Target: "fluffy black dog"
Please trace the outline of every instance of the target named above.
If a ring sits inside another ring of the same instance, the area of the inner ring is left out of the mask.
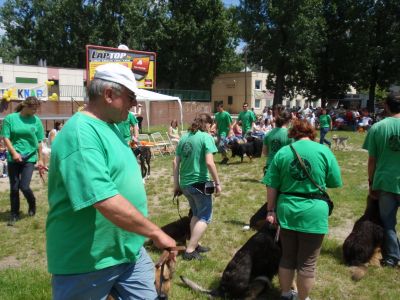
[[[152,153],[151,152],[150,147],[144,146],[138,146],[138,144],[134,141],[130,141],[130,146],[133,152],[136,157],[140,162],[142,178],[145,178],[146,176],[150,176],[150,162],[152,157]]]
[[[241,158],[241,162],[243,162],[243,158],[245,154],[249,157],[250,160],[255,157],[261,157],[263,142],[258,138],[252,136],[248,136],[245,143],[241,143],[237,140],[233,141],[231,145],[230,145],[232,153],[232,157],[238,156]]]
[[[190,208],[188,215],[183,217],[176,221],[170,223],[160,228],[165,232],[165,233],[171,237],[179,244],[185,245],[187,240],[189,240],[191,236],[190,227],[190,222],[193,215],[191,210]]]
[[[272,278],[277,274],[281,255],[281,247],[279,241],[275,241],[276,234],[277,230],[276,226],[266,222],[265,225],[246,242],[236,253],[226,267],[224,271],[218,288],[214,290],[208,290],[201,287],[192,281],[186,278],[181,276],[181,280],[188,286],[194,290],[205,293],[213,297],[218,297],[234,299],[240,299],[245,297],[247,299],[256,299],[257,295],[264,290],[266,286],[270,287]]]
[[[343,246],[343,258],[345,263],[350,266],[354,266],[358,268],[353,268],[352,277],[355,280],[360,280],[366,273],[366,263],[376,264],[379,263],[379,259],[375,257],[380,254],[380,249],[382,245],[384,232],[380,218],[379,209],[379,204],[377,200],[370,196],[367,197],[367,206],[363,216],[356,221],[352,231],[349,236],[345,240]]]

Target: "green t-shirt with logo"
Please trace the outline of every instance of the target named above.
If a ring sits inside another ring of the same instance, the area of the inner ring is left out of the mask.
[[[257,121],[256,120],[256,117],[254,113],[250,110],[246,110],[248,111],[242,111],[240,112],[237,120],[242,122],[242,131],[243,135],[252,129],[251,127],[253,122]]]
[[[319,119],[320,127],[321,128],[330,128],[331,118],[328,114],[324,114],[326,115],[320,115]]]
[[[373,190],[379,190],[393,193],[400,194],[400,118],[388,117],[372,126],[368,131],[368,132],[362,148],[368,150],[370,156],[376,158],[376,165],[372,187]]]
[[[232,124],[232,119],[229,113],[225,111],[221,112],[217,112],[215,115],[215,121],[217,125],[218,135],[222,137],[227,137],[230,129],[230,125]]]
[[[134,125],[138,124],[138,121],[131,111],[130,111],[126,120],[119,123],[117,125],[120,131],[126,142],[129,142],[131,139],[131,132],[130,130],[131,126],[136,126]]]
[[[293,142],[293,139],[289,138],[288,135],[288,129],[286,128],[278,128],[278,127],[273,129],[265,135],[263,142],[263,144],[267,147],[268,151],[268,155],[266,163],[266,167],[268,168],[272,161],[276,153],[284,146],[288,145]]]
[[[307,199],[290,195],[280,194],[277,200],[277,214],[279,222],[282,228],[306,233],[325,234],[328,232],[328,206],[326,202],[322,200]],[[274,188],[281,192],[303,193],[307,194],[312,193],[321,193],[308,178],[294,154],[289,146],[284,146],[276,154],[263,181],[267,186]],[[307,140],[299,140],[292,144],[303,160],[311,176],[321,188],[326,189],[326,187],[333,188],[342,186],[342,182],[339,165],[333,153],[326,147],[313,141]]]
[[[26,161],[32,163],[36,162],[38,158],[37,153],[39,144],[44,138],[44,131],[42,123],[40,119],[36,115],[30,116],[22,116],[19,112],[15,112],[10,114],[6,116],[3,122],[1,135],[10,140],[14,148],[17,152],[23,156],[28,154],[35,153]],[[13,161],[12,156],[8,150],[7,160],[11,162]]]
[[[184,188],[193,184],[209,181],[209,175],[206,163],[206,154],[218,152],[213,138],[209,133],[198,131],[195,133],[190,132],[182,136],[176,150],[176,156],[180,157],[180,186]]]
[[[77,274],[95,271],[119,264],[135,262],[145,239],[143,236],[123,230],[104,217],[93,205],[98,202],[119,194],[123,196],[145,216],[147,216],[147,203],[146,194],[137,162],[131,150],[126,143],[115,124],[107,123],[78,112],[68,121],[58,135],[53,144],[50,165],[48,187],[48,195],[49,209],[46,226],[48,269],[51,274]]]

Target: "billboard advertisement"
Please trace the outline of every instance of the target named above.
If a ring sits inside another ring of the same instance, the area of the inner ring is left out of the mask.
[[[146,89],[156,89],[156,53],[152,52],[139,51],[135,50],[125,50],[116,48],[88,45],[86,47],[86,64],[87,78],[89,82],[93,78],[95,70],[99,65],[109,63],[116,63],[124,65],[131,69],[135,76],[139,88]]]

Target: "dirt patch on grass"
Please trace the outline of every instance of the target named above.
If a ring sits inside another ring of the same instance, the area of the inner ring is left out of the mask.
[[[329,229],[328,237],[331,238],[341,241],[344,241],[350,233],[352,230],[354,223],[354,221],[350,219],[345,219],[341,225],[342,226],[337,226]]]
[[[21,265],[21,263],[17,260],[15,256],[7,256],[9,257],[4,257],[4,258],[0,260],[0,270],[11,268],[19,268]]]

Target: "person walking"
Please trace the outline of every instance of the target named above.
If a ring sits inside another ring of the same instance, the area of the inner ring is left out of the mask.
[[[331,116],[327,114],[327,110],[324,108],[323,108],[319,117],[320,135],[320,144],[326,143],[330,148],[331,146],[331,142],[325,138],[328,132],[333,128]]]
[[[177,195],[183,193],[188,201],[193,213],[190,224],[191,236],[182,259],[189,260],[200,260],[204,258],[200,253],[206,252],[210,250],[208,247],[201,246],[199,242],[206,230],[208,225],[211,221],[212,213],[212,195],[206,191],[205,185],[209,180],[209,171],[215,183],[215,195],[218,196],[221,192],[221,187],[213,156],[217,151],[213,138],[208,132],[213,122],[210,115],[202,113],[197,116],[190,127],[187,134],[183,135],[180,140],[176,150],[176,155],[173,163],[174,185],[174,194]]]
[[[307,176],[307,171],[313,180],[324,190],[328,187],[333,188],[343,186],[339,166],[335,157],[329,149],[315,142],[315,129],[305,120],[292,120],[292,125],[288,135],[296,141],[290,145],[282,147],[276,154],[263,180],[267,187],[267,221],[273,223],[279,222],[281,228],[280,235],[282,250],[282,255],[279,268],[279,280],[282,292],[281,300],[298,299],[303,300],[307,299],[315,282],[316,263],[319,255],[324,236],[328,231],[328,223],[329,205],[320,190]],[[290,289],[294,278],[295,272],[297,272],[297,279],[298,295]],[[303,167],[295,152],[301,157],[305,167]]]
[[[380,216],[384,229],[383,256],[381,263],[384,266],[394,267],[398,266],[400,259],[400,243],[396,231],[396,218],[400,202],[400,100],[400,96],[389,95],[385,102],[385,109],[390,116],[376,123],[369,129],[362,148],[368,150],[368,180],[371,192],[375,195],[378,195],[379,201]]]
[[[129,111],[127,119],[123,121],[118,123],[117,125],[123,137],[127,144],[132,140],[136,141],[137,143],[138,139],[139,129],[138,125],[138,121],[134,114],[130,112]]]
[[[49,174],[48,191],[49,209],[46,226],[46,233],[48,269],[52,276],[53,300],[80,299],[106,299],[110,294],[115,299],[158,299],[154,283],[154,264],[143,246],[146,237],[152,240],[158,248],[172,250],[176,245],[175,241],[147,218],[148,213],[146,194],[139,168],[134,156],[116,124],[128,118],[129,111],[136,103],[136,96],[140,93],[132,70],[122,65],[110,63],[98,66],[88,88],[89,102],[84,111],[75,113],[68,121],[53,143]],[[170,259],[175,259],[176,251],[171,251]]]
[[[247,103],[243,103],[243,111],[240,112],[237,119],[237,122],[241,121],[242,131],[242,132],[243,137],[246,137],[246,134],[252,130],[255,120],[256,122],[256,117],[253,111],[249,110],[248,109],[248,105]]]
[[[40,173],[44,172],[44,167],[42,159],[42,142],[44,138],[44,130],[41,120],[35,115],[40,104],[39,100],[35,97],[28,97],[16,107],[16,112],[7,115],[3,122],[2,133],[3,139],[8,151],[8,174],[10,182],[10,198],[11,206],[10,219],[7,225],[12,226],[20,219],[20,205],[19,190],[21,190],[28,203],[28,215],[33,217],[36,213],[36,199],[30,187],[30,184],[36,162]]]
[[[227,156],[228,144],[229,141],[228,138],[231,133],[233,134],[232,129],[232,119],[229,113],[224,110],[223,104],[222,102],[218,104],[217,109],[218,112],[216,113],[214,118],[215,120],[217,132],[216,131],[217,137],[217,141],[218,149],[221,154],[223,158],[220,164],[225,164],[230,160]]]

